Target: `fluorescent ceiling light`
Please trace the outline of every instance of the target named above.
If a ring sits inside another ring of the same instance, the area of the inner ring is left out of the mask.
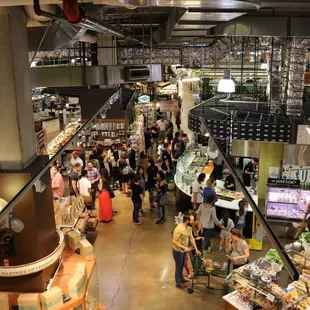
[[[227,70],[227,68],[224,72],[224,76],[220,81],[218,85],[217,91],[219,92],[226,93],[234,93],[235,91],[235,84],[233,80],[231,78],[230,70]]]
[[[196,77],[192,78],[188,78],[182,79],[182,82],[187,82],[198,81],[201,79],[199,77]]]

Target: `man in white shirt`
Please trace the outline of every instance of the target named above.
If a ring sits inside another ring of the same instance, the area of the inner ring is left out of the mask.
[[[73,151],[72,153],[72,157],[70,161],[70,166],[73,168],[77,163],[81,165],[81,171],[82,171],[84,167],[83,166],[83,161],[79,156],[79,155],[78,151]],[[79,177],[81,174],[81,172],[79,172]]]
[[[161,119],[156,122],[158,126],[159,130],[159,141],[164,141],[166,137],[166,130],[168,126],[168,122],[166,121],[164,116],[162,116]]]
[[[205,173],[201,173],[195,181],[193,182],[192,187],[192,196],[191,203],[192,201],[193,210],[197,210],[201,203],[203,203],[203,191],[204,187],[202,184],[205,180],[206,179],[206,175]]]
[[[81,179],[77,182],[77,186],[79,190],[79,193],[84,196],[90,196],[91,194],[91,183],[88,179],[88,175],[86,170],[83,170],[81,174],[83,174],[82,175]]]

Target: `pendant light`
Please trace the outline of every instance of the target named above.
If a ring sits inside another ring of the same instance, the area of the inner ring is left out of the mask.
[[[231,37],[229,40],[229,69],[225,69],[224,71],[224,75],[222,79],[220,81],[217,88],[217,91],[223,93],[234,93],[235,91],[235,84],[232,78],[231,77]]]

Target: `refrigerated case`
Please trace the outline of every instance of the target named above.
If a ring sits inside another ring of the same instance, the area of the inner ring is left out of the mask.
[[[281,221],[300,222],[304,217],[307,207],[307,202],[310,201],[310,190],[306,190],[298,188],[280,187],[273,187],[269,186],[267,190],[266,205],[266,219],[274,221]]]

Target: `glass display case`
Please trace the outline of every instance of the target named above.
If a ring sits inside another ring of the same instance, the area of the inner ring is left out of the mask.
[[[206,150],[206,147],[196,144],[192,144],[188,146],[182,157],[178,160],[175,177],[175,181],[178,187],[185,193],[190,193],[190,188],[192,184],[201,172],[207,160]]]
[[[307,208],[307,204],[310,199],[310,191],[297,188],[268,187],[267,193],[266,206],[266,218],[274,220],[283,220],[300,222],[304,217]]]

